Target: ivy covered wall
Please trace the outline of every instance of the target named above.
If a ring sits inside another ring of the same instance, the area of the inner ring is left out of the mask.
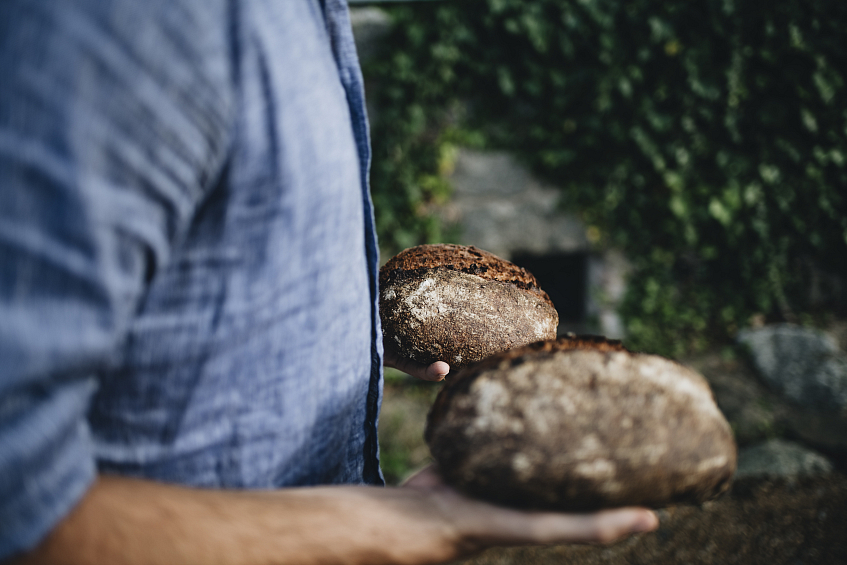
[[[389,254],[412,244],[445,239],[431,208],[450,196],[444,176],[456,144],[506,148],[519,154],[536,172],[562,189],[563,205],[580,213],[596,246],[621,248],[634,264],[622,310],[633,348],[677,355],[731,339],[739,328],[761,321],[820,323],[847,313],[847,3],[821,0],[784,0],[773,4],[746,0],[467,0],[411,4],[389,10],[395,23],[379,54],[365,68],[379,112],[373,131],[374,155],[372,182],[381,241]]]

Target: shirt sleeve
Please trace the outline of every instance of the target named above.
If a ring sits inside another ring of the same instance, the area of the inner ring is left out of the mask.
[[[35,546],[75,505],[90,486],[96,474],[86,417],[99,372],[117,360],[127,327],[150,281],[169,259],[170,251],[189,228],[191,217],[223,168],[230,131],[233,73],[227,30],[227,2],[185,0],[44,2],[9,0],[0,3],[0,330],[0,560]]]

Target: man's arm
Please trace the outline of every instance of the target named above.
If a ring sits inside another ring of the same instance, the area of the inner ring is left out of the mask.
[[[12,561],[13,565],[103,565],[256,564],[389,564],[435,563],[449,560],[495,545],[541,544],[595,541],[608,542],[629,533],[652,530],[658,525],[655,514],[643,509],[620,509],[585,515],[526,512],[505,509],[466,498],[443,484],[431,468],[418,475],[401,488],[354,487],[319,487],[286,489],[278,491],[221,491],[193,489],[125,478],[101,476],[82,501],[35,550]]]

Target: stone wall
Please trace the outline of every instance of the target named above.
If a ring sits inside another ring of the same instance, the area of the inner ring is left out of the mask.
[[[476,246],[519,263],[519,257],[530,255],[541,261],[547,255],[550,261],[560,260],[563,270],[584,263],[586,268],[552,277],[548,284],[561,277],[582,277],[579,286],[585,287],[585,292],[575,294],[574,298],[586,301],[581,309],[585,314],[582,319],[569,319],[564,315],[559,332],[597,333],[616,338],[623,337],[623,325],[616,311],[625,290],[626,262],[620,253],[612,250],[598,251],[593,249],[586,235],[585,226],[575,214],[560,209],[561,190],[538,180],[509,153],[500,151],[486,152],[462,148],[458,154],[455,168],[449,180],[454,190],[451,200],[440,212],[445,223],[458,226],[462,243]],[[573,306],[560,303],[571,298],[551,296],[560,312],[573,311]],[[585,262],[565,260],[568,255],[585,255]],[[553,294],[552,289],[546,287],[542,273],[536,272],[542,286]]]

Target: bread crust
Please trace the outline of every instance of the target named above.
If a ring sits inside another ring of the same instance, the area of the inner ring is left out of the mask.
[[[484,250],[471,246],[464,246],[453,244],[426,244],[407,249],[392,257],[380,270],[380,285],[385,288],[393,281],[399,278],[419,275],[425,269],[442,268],[474,275],[486,280],[493,280],[510,283],[521,289],[535,294],[552,307],[554,306],[548,295],[538,285],[536,278],[527,270]]]
[[[660,507],[678,503],[700,504],[727,491],[736,466],[736,448],[729,425],[715,404],[706,380],[691,369],[659,356],[628,352],[619,342],[572,337],[536,344],[498,354],[459,372],[441,391],[429,415],[425,437],[446,481],[461,491],[489,501],[514,507],[566,511],[589,511],[603,508],[634,505]]]
[[[527,271],[490,253],[475,248],[448,244],[420,246],[406,250],[390,260],[380,271],[380,311],[384,336],[388,346],[396,349],[399,354],[423,364],[445,361],[455,370],[499,352],[555,336],[559,316],[546,293],[538,287],[536,279]]]

